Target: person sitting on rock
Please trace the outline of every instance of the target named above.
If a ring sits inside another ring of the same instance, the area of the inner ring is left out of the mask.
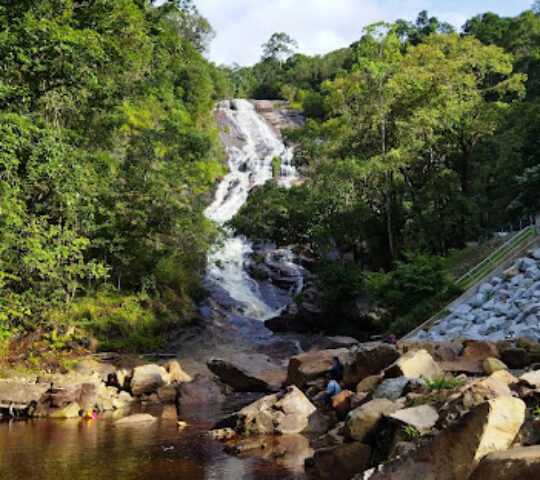
[[[321,398],[321,404],[328,407],[332,406],[332,399],[342,391],[341,387],[336,379],[332,378],[332,374],[326,374],[325,380],[326,390],[324,394]]]
[[[336,355],[333,359],[334,364],[329,372],[333,380],[334,380],[339,383],[343,380],[343,377],[344,367],[337,356]]]

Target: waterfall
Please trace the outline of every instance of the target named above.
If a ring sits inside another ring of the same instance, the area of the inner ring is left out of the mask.
[[[272,159],[277,156],[281,158],[281,164],[279,170],[279,184],[288,187],[299,177],[292,163],[293,151],[286,147],[264,118],[256,112],[254,105],[246,100],[239,99],[221,102],[216,110],[216,115],[224,128],[220,137],[225,146],[228,160],[229,172],[218,185],[213,203],[204,211],[207,218],[215,222],[221,227],[237,213],[246,201],[250,190],[273,178]],[[263,321],[276,315],[291,301],[293,296],[301,287],[301,268],[294,264],[292,252],[287,249],[269,249],[263,258],[279,270],[297,279],[289,289],[280,288],[270,282],[256,280],[248,274],[247,265],[255,247],[243,237],[234,235],[230,229],[224,227],[222,237],[209,255],[205,284],[212,298],[226,310],[233,314],[244,318]]]

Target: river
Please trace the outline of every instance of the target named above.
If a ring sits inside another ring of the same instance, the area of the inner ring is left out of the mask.
[[[218,419],[237,408],[237,404],[229,402],[220,409],[197,407],[183,410],[179,418],[191,425],[183,430],[178,430],[176,410],[174,406],[150,409],[150,413],[159,416],[159,422],[149,427],[114,427],[114,419],[119,415],[105,414],[93,421],[81,420],[47,420],[41,419],[0,423],[0,479],[5,480],[158,480],[279,480],[300,480],[306,477],[302,474],[289,471],[274,461],[256,457],[238,458],[224,454],[222,445],[208,437],[207,431]]]

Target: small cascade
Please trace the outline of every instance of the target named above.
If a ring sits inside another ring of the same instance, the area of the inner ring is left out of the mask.
[[[286,306],[291,303],[294,296],[301,288],[303,269],[294,263],[292,252],[286,249],[276,249],[266,245],[254,245],[241,236],[234,236],[233,232],[224,226],[221,238],[209,256],[205,284],[213,300],[226,312],[240,318],[263,321],[277,315]],[[253,104],[246,100],[239,99],[221,102],[215,112],[218,121],[223,128],[220,137],[225,146],[230,171],[218,185],[213,203],[205,211],[206,217],[223,227],[240,209],[247,199],[250,190],[273,178],[272,160],[276,157],[281,158],[278,184],[289,187],[299,178],[292,162],[293,154],[292,149],[286,147],[262,116],[257,113]],[[266,273],[263,280],[260,276],[250,274],[250,267],[255,268],[253,257],[262,261]]]

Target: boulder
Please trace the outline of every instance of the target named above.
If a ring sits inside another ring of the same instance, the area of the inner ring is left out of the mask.
[[[372,375],[361,380],[357,385],[356,389],[357,393],[361,393],[365,391],[375,391],[383,379],[383,376],[379,374],[380,375]]]
[[[397,411],[389,415],[389,418],[401,426],[409,426],[413,427],[421,434],[428,434],[435,425],[439,418],[437,411],[432,406],[426,405],[420,405],[420,406],[403,409]]]
[[[148,365],[139,366],[134,369],[131,384],[131,390],[133,395],[138,396],[144,394],[150,394],[157,391],[160,388],[170,384],[170,377],[165,368],[162,367],[155,364],[146,364]]]
[[[411,378],[421,378],[432,380],[442,377],[444,375],[443,371],[426,350],[418,350],[414,351],[411,351],[402,356],[392,365],[385,370],[385,378],[394,378],[403,376]]]
[[[508,370],[508,366],[506,364],[499,360],[495,358],[487,358],[487,359],[483,361],[482,366],[483,369],[486,374],[490,375],[495,372],[501,370]]]
[[[326,374],[332,367],[334,363],[333,358],[337,356],[343,363],[346,359],[348,350],[344,348],[338,349],[311,351],[290,357],[288,368],[286,382],[287,385],[295,385],[301,388],[311,381]]]
[[[384,398],[394,401],[398,400],[401,397],[406,386],[409,383],[410,379],[406,377],[400,377],[396,378],[392,378],[384,380],[378,387],[373,395],[373,399]]]
[[[388,415],[402,408],[402,404],[383,398],[370,401],[355,409],[348,414],[345,424],[344,431],[345,437],[350,440],[363,441],[367,439],[372,434],[383,415]]]
[[[114,425],[119,427],[126,426],[136,426],[149,425],[154,423],[159,419],[149,414],[135,414],[120,419],[115,421]]]
[[[538,389],[540,389],[540,370],[536,370],[525,373],[520,378],[520,379],[526,382],[530,385]]]
[[[462,387],[448,398],[446,402],[439,411],[440,419],[438,426],[445,428],[457,419],[462,417],[473,408],[484,403],[489,400],[500,398],[512,397],[513,393],[509,386],[519,383],[518,379],[505,370],[498,370],[488,377],[479,379]]]
[[[504,450],[510,446],[518,433],[525,416],[525,405],[522,400],[509,397],[504,397],[491,400],[476,407],[451,428],[444,430],[432,438],[421,443],[419,447],[411,452],[380,467],[370,476],[370,480],[409,480],[413,479],[432,480],[460,480],[467,479],[483,457],[493,452]]]
[[[483,361],[488,358],[495,358],[499,359],[500,357],[496,342],[486,340],[482,341],[469,340],[465,342],[465,347],[462,355],[465,357],[474,358],[478,360]]]
[[[371,455],[371,448],[367,445],[358,442],[355,442],[322,449],[316,451],[312,460],[307,462],[309,469],[313,469],[317,477],[323,480],[336,480],[334,479],[347,480],[353,478],[353,476],[369,467]]]
[[[286,379],[286,374],[285,369],[280,367],[271,361],[271,359],[265,355],[259,354],[236,354],[224,359],[214,359],[207,363],[208,368],[225,384],[228,385],[238,392],[271,392],[278,391],[282,386]]]
[[[474,374],[483,372],[482,365],[482,361],[474,358],[466,357],[460,357],[455,360],[451,361],[442,361],[438,362],[439,366],[441,367],[444,372],[453,373],[467,373]]]
[[[525,368],[531,364],[531,360],[528,352],[523,348],[510,348],[502,351],[501,354],[501,358],[508,368],[515,369],[521,369]]]
[[[212,404],[220,403],[225,401],[225,397],[217,383],[213,381],[210,377],[202,375],[196,375],[194,379],[190,382],[182,382],[178,390],[179,396],[178,403],[182,406],[189,405]]]
[[[374,375],[379,373],[398,359],[400,355],[398,351],[391,345],[379,342],[372,342],[358,345],[354,347],[350,350],[345,362],[344,375],[344,383],[349,388],[354,388],[360,381],[369,376]]]
[[[519,447],[504,451],[500,451],[492,453],[484,457],[474,472],[469,478],[469,480],[511,480],[540,479],[540,445],[526,447]]]
[[[318,432],[326,429],[326,421],[304,394],[295,386],[289,386],[282,392],[264,397],[240,410],[237,415],[236,429],[239,433],[247,435],[258,434],[293,434],[305,432]]]
[[[165,363],[164,367],[169,375],[170,381],[172,383],[177,383],[188,382],[192,381],[192,377],[184,372],[180,364],[177,360],[172,360]]]

